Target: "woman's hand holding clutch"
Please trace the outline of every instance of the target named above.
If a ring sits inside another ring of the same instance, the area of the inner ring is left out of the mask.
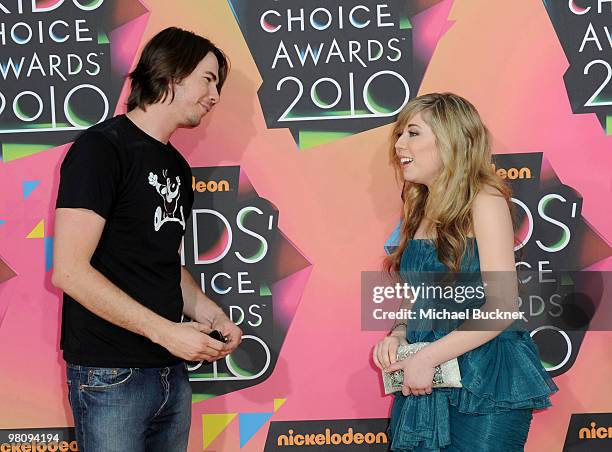
[[[403,370],[403,378],[402,393],[404,396],[413,395],[424,395],[432,393],[432,383],[436,368],[423,358],[423,354],[417,353],[408,356],[404,359],[388,366],[384,367],[384,372],[389,373],[399,370]]]
[[[387,367],[392,364],[397,362],[397,352],[400,346],[405,345],[409,345],[405,337],[405,333],[399,333],[393,332],[383,339],[374,347],[373,354],[373,359],[376,366],[380,369]]]

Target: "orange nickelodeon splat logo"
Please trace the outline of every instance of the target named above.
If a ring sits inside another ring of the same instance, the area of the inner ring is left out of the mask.
[[[193,191],[201,193],[206,192],[226,192],[230,191],[230,185],[229,181],[225,180],[221,180],[217,181],[213,180],[206,181],[202,180],[198,180],[192,175],[192,187]]]
[[[514,168],[516,167],[506,168],[497,168],[495,164],[492,164],[493,171],[499,176],[504,179],[516,180],[517,179],[532,179],[532,170],[528,167]]]
[[[578,433],[579,439],[608,439],[612,438],[612,426],[604,427],[597,427],[597,423],[594,421],[590,423],[590,428],[588,427],[581,428]]]

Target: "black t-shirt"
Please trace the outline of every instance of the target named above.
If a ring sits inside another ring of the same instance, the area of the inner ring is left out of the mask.
[[[91,265],[117,286],[140,303],[158,314],[174,322],[180,321],[183,307],[183,301],[180,286],[180,263],[179,247],[193,203],[192,174],[188,163],[171,144],[165,145],[144,132],[122,114],[91,127],[79,136],[66,155],[61,167],[61,176],[56,208],[88,208],[105,218],[105,226],[98,245],[91,259]],[[173,364],[181,361],[162,347],[139,335],[117,326],[95,315],[68,295],[64,294],[61,337],[61,347],[66,361],[74,364],[105,367],[159,367]]]

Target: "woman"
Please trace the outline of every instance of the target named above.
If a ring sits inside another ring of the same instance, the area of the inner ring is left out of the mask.
[[[449,272],[456,275],[470,273],[506,275],[503,293],[494,293],[493,287],[486,290],[486,304],[495,298],[508,306],[508,300],[516,301],[516,285],[514,253],[514,236],[510,211],[510,191],[495,174],[491,164],[489,134],[473,105],[457,95],[435,93],[418,97],[409,102],[400,114],[394,128],[390,160],[404,184],[402,197],[404,204],[399,246],[385,261],[386,268],[403,276],[417,272]],[[463,328],[440,331],[400,321],[374,349],[374,363],[385,371],[404,370],[403,393],[396,393],[389,428],[392,451],[434,450],[455,451],[523,451],[532,417],[532,411],[550,406],[549,395],[558,390],[540,363],[537,350],[528,332],[504,329],[510,322],[489,331],[476,331]],[[462,388],[431,388],[436,365],[458,357]],[[404,360],[396,362],[396,353],[399,346],[408,342],[432,342],[428,346]]]

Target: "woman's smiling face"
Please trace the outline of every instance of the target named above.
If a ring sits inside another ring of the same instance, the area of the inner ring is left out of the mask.
[[[402,170],[403,176],[405,181],[430,186],[435,180],[440,173],[443,166],[439,150],[436,144],[436,138],[431,129],[423,119],[420,113],[416,113],[407,123],[395,144],[395,152]]]

